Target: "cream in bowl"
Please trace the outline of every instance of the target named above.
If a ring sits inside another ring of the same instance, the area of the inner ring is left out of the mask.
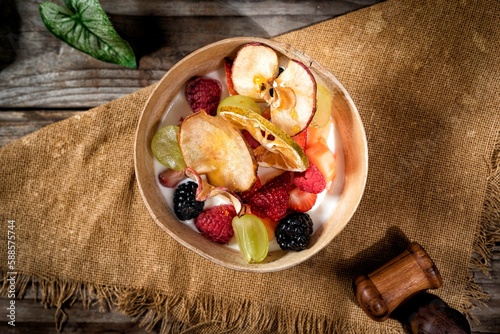
[[[284,44],[260,38],[232,38],[209,45],[187,56],[168,71],[158,84],[145,106],[138,124],[135,145],[135,167],[140,192],[149,211],[159,226],[180,243],[204,257],[228,268],[253,272],[267,272],[285,269],[305,261],[331,242],[345,226],[356,209],[364,190],[367,171],[367,151],[365,134],[357,110],[347,92],[334,76],[312,59]]]

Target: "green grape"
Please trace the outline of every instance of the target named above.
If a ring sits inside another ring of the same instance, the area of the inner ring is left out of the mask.
[[[242,108],[248,110],[250,110],[259,114],[259,115],[262,113],[260,108],[258,104],[251,98],[243,95],[232,95],[234,96],[229,96],[224,99],[219,103],[217,111],[217,114],[219,114],[220,108],[224,106],[230,106]]]
[[[328,90],[323,86],[317,83],[317,96],[316,111],[314,115],[310,125],[315,128],[320,128],[328,124],[332,113],[332,99],[330,94]]]
[[[267,229],[261,219],[254,215],[250,214],[245,214],[241,217],[235,216],[232,221],[233,230],[236,237],[239,248],[244,258],[247,263],[258,263],[263,261],[266,257],[268,253],[269,242]]]
[[[154,136],[151,143],[151,150],[156,159],[163,165],[169,168],[177,171],[181,171],[185,169],[186,165],[182,156],[177,139],[177,135],[180,127],[172,125],[167,125],[158,130]]]

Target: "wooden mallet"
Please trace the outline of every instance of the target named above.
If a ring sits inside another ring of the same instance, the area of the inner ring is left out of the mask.
[[[368,275],[361,275],[354,280],[354,286],[356,298],[359,304],[368,316],[377,321],[384,321],[392,315],[395,319],[401,321],[405,329],[411,333],[426,334],[462,334],[471,332],[469,323],[463,314],[449,306],[437,296],[427,293],[426,290],[439,288],[442,284],[442,278],[436,266],[426,251],[417,242],[412,242],[405,251]]]

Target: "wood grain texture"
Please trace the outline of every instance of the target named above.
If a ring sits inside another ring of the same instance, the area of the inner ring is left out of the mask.
[[[148,332],[129,318],[113,310],[102,312],[96,307],[89,309],[84,308],[81,303],[77,302],[65,311],[70,320],[64,327],[62,333],[92,333],[96,334],[103,333],[111,333],[144,334]],[[46,308],[37,301],[32,294],[25,299],[16,301],[16,327],[9,326],[4,320],[0,324],[0,333],[18,333],[22,334],[27,333],[38,334],[56,333],[55,316],[55,308]],[[0,307],[7,307],[8,300],[2,298],[0,301]]]
[[[487,276],[479,270],[473,270],[474,276],[473,281],[479,285],[488,296],[489,300],[484,305],[478,304],[472,313],[475,319],[470,321],[473,332],[477,334],[482,333],[500,333],[500,243],[497,243],[491,257],[491,269]]]
[[[0,112],[0,147],[5,145],[11,141],[33,132],[43,127],[53,123],[81,113],[84,111],[60,110],[41,110],[19,111],[8,111],[4,110]]]
[[[270,37],[307,26],[380,1],[376,0],[300,1],[164,1],[156,0],[138,3],[131,0],[120,2],[119,6],[111,0],[101,2],[119,34],[131,44],[138,60],[138,69],[134,70],[98,61],[68,46],[49,33],[41,21],[38,11],[39,0],[17,1],[19,15],[22,19],[19,33],[11,33],[8,41],[16,42],[16,61],[0,72],[0,106],[8,108],[87,108],[99,105],[127,94],[158,81],[172,65],[191,52],[207,44],[229,37],[242,36]]]
[[[244,36],[271,37],[314,24],[362,7],[376,3],[382,0],[357,0],[273,1],[269,0],[245,1],[170,1],[152,0],[148,1],[126,0],[120,1],[104,0],[100,1],[119,33],[130,42],[139,59],[137,71],[101,62],[73,49],[57,39],[46,30],[39,16],[38,7],[41,0],[2,0],[0,4],[0,142],[1,146],[50,124],[78,114],[90,108],[110,101],[157,82],[173,64],[191,52],[211,42],[229,37]],[[62,333],[147,333],[133,320],[114,311],[100,312],[98,305],[86,310],[79,301],[66,310],[69,320]],[[474,270],[474,280],[490,297],[486,305],[479,305],[472,313],[479,322],[471,321],[473,333],[500,333],[500,245],[496,245],[492,260],[492,268],[489,278],[479,271]],[[55,308],[46,308],[39,304],[40,297],[29,291],[24,299],[16,302],[18,314],[15,328],[9,327],[5,321],[0,321],[0,333],[55,333],[54,320]],[[0,297],[0,309],[4,309],[8,299]],[[17,8],[18,16],[11,8]]]
[[[80,302],[76,301],[73,305],[65,310],[69,318],[61,334],[86,333],[112,333],[135,334],[146,334],[147,332],[131,319],[113,310],[101,311],[98,305],[94,305],[89,309],[85,309]],[[500,245],[497,245],[492,256],[491,278],[486,277],[478,270],[474,271],[476,283],[480,284],[484,291],[490,294],[490,299],[487,306],[480,306],[471,313],[478,320],[470,321],[473,334],[498,334],[500,330]],[[46,308],[39,303],[41,296],[35,294],[35,289],[29,288],[23,300],[16,300],[17,313],[16,328],[11,328],[5,321],[0,322],[0,333],[24,334],[25,333],[42,334],[55,333],[54,308]],[[0,310],[6,307],[8,300],[4,296],[0,300]]]

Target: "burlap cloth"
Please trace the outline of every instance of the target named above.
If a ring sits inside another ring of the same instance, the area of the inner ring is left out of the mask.
[[[409,240],[419,242],[431,255],[445,280],[443,286],[434,292],[451,305],[467,313],[474,301],[485,295],[470,281],[470,265],[488,268],[488,248],[499,234],[500,28],[500,3],[496,0],[430,1],[390,0],[378,5],[277,37],[318,60],[343,82],[358,107],[367,132],[370,156],[367,187],[358,211],[339,237],[310,261],[278,273],[251,274],[229,270],[209,262],[178,244],[154,223],[140,197],[135,179],[133,163],[133,138],[139,114],[153,87],[149,87],[74,117],[49,126],[7,145],[0,150],[1,247],[0,266],[4,278],[3,295],[6,291],[8,219],[15,220],[17,289],[19,298],[31,279],[38,280],[43,297],[41,302],[54,307],[58,323],[64,320],[64,307],[80,297],[87,306],[95,299],[112,306],[135,318],[147,328],[167,332],[181,331],[280,332],[400,333],[401,325],[393,319],[379,324],[369,319],[356,304],[351,285],[357,275],[370,272],[405,249]]]

